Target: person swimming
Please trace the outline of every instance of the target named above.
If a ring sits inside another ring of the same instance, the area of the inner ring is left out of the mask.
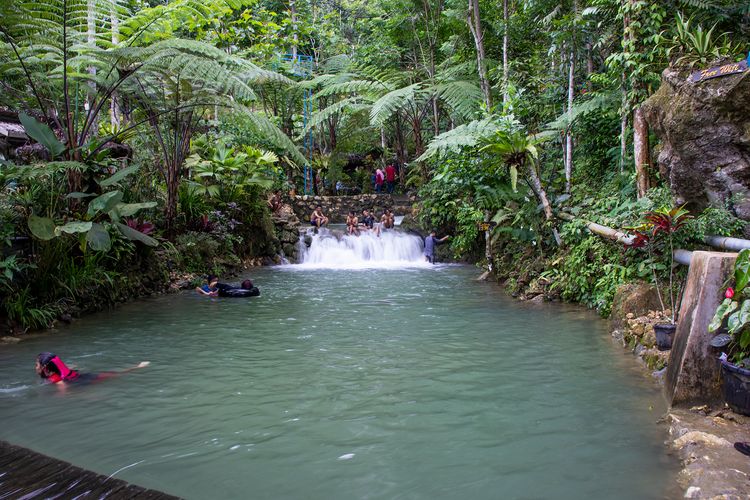
[[[82,374],[76,370],[71,369],[55,354],[48,352],[38,354],[35,369],[37,374],[45,381],[56,384],[62,382],[88,381],[101,380],[129,372],[136,369],[145,367],[149,365],[150,361],[144,361],[133,367],[120,371],[108,371],[95,374]]]
[[[207,283],[199,287],[196,287],[195,290],[200,294],[207,296],[214,297],[218,296],[219,288],[217,285],[219,285],[218,278],[216,275],[210,274],[207,277]]]

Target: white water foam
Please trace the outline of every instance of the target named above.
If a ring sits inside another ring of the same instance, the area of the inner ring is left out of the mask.
[[[310,230],[306,236],[310,238],[309,248],[305,245],[303,236],[300,243],[300,264],[293,267],[307,269],[363,269],[382,268],[395,269],[407,267],[424,267],[433,266],[424,260],[422,239],[415,235],[395,230],[385,230],[378,236],[372,231],[363,232],[359,235],[349,235],[337,230],[320,229],[317,235]]]

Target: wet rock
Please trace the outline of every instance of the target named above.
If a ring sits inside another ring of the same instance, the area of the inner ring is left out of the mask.
[[[652,328],[650,332],[645,332],[642,337],[641,339],[641,343],[647,348],[651,348],[655,347],[656,343],[656,338]]]
[[[21,339],[17,337],[9,336],[2,336],[4,337],[0,337],[0,342],[10,344],[17,343],[21,341]]]
[[[544,295],[543,294],[539,294],[529,299],[529,302],[536,304],[539,304],[544,303],[545,299]]]
[[[658,296],[654,287],[645,283],[641,282],[621,285],[617,290],[614,297],[610,320],[612,329],[618,329],[623,327],[625,319],[631,319],[648,313],[648,311],[660,308]]]
[[[639,323],[634,325],[631,329],[631,333],[636,336],[643,336],[645,332],[645,326]]]
[[[723,438],[705,432],[697,431],[690,431],[680,437],[674,441],[673,446],[676,448],[682,448],[690,444],[700,444],[709,446],[732,447],[732,443]]]

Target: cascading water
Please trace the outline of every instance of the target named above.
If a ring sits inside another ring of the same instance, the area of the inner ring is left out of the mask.
[[[341,231],[322,228],[316,235],[311,229],[300,239],[300,266],[310,268],[358,269],[427,266],[423,256],[423,242],[418,236],[397,230],[385,230],[378,236],[372,231],[363,232],[359,235],[349,235]],[[308,237],[309,247],[305,242]]]

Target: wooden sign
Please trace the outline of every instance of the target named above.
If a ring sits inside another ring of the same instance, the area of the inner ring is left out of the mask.
[[[481,231],[488,231],[492,228],[497,225],[497,223],[493,221],[489,222],[481,222],[478,224],[480,232]]]
[[[741,73],[748,70],[748,60],[743,60],[738,62],[702,70],[695,72],[690,75],[690,82],[695,83],[709,79],[725,76],[732,74]]]

